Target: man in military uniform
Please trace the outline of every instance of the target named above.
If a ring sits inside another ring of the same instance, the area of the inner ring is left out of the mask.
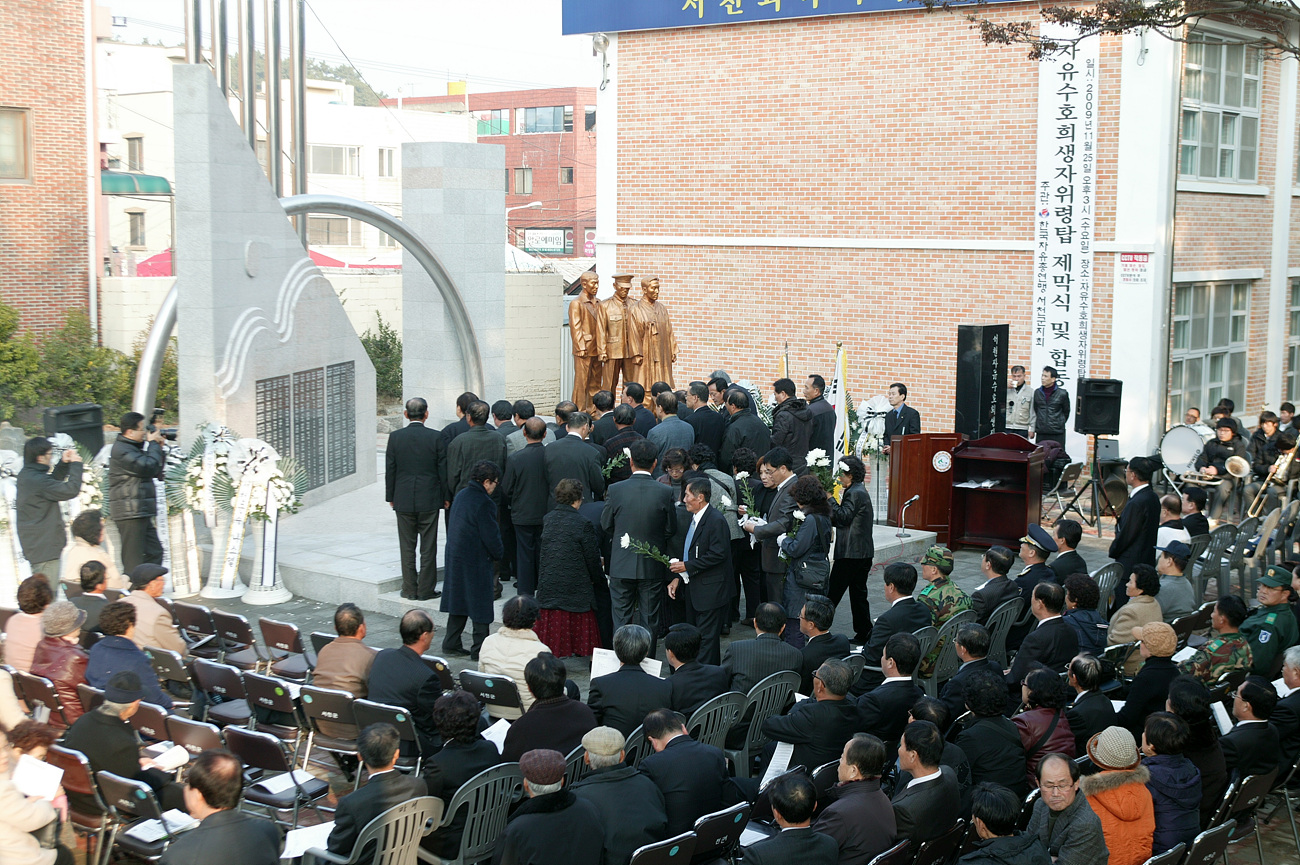
[[[1275,662],[1288,648],[1300,642],[1300,629],[1288,603],[1291,579],[1291,575],[1284,567],[1274,565],[1268,568],[1257,589],[1257,598],[1261,604],[1242,624],[1241,631],[1249,640],[1253,660],[1252,673],[1273,678]]]
[[[947,547],[933,546],[926,551],[921,560],[921,575],[929,583],[916,597],[929,609],[932,625],[939,629],[953,616],[973,608],[971,600],[950,578],[954,565],[953,555]],[[920,675],[929,676],[944,644],[940,641],[921,663]]]
[[[1192,657],[1180,665],[1181,672],[1192,674],[1207,684],[1215,683],[1221,675],[1233,669],[1251,670],[1253,659],[1249,639],[1239,631],[1248,614],[1245,604],[1238,596],[1224,596],[1219,599],[1211,613],[1211,624],[1217,635],[1194,653]]]
[[[632,279],[631,275],[621,274],[614,276],[614,295],[600,303],[602,320],[606,337],[606,353],[600,357],[604,365],[602,388],[617,395],[620,371],[624,383],[635,382],[643,384],[641,373],[644,356],[644,349],[641,331],[633,317],[632,306],[628,301]]]
[[[1053,569],[1046,563],[1050,554],[1058,551],[1059,547],[1049,532],[1036,522],[1027,526],[1026,535],[1020,539],[1019,557],[1025,566],[1013,580],[1019,590],[1024,605],[1022,609],[1026,611],[1032,610],[1032,595],[1034,587],[1042,581],[1059,582]],[[1012,628],[1008,635],[1007,648],[1019,648],[1021,642],[1036,624],[1030,616],[1022,625]]]

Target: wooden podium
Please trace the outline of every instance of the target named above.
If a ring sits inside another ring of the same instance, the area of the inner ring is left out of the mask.
[[[938,544],[947,545],[949,537],[949,515],[952,492],[951,468],[953,464],[952,451],[965,439],[961,433],[941,433],[891,437],[890,481],[888,509],[889,525],[900,526],[899,513],[905,503],[916,494],[921,498],[907,509],[905,528],[915,528],[936,533]]]
[[[1016,551],[1028,525],[1038,523],[1041,515],[1043,450],[1019,435],[996,433],[980,439],[965,442],[953,449],[954,466],[950,476],[953,485],[951,507],[952,548],[1001,545]],[[995,485],[985,487],[960,485],[983,481],[997,481]]]

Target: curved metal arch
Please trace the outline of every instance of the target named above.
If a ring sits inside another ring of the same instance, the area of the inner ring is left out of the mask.
[[[448,310],[457,333],[457,339],[466,376],[466,390],[481,394],[484,389],[483,365],[475,331],[462,297],[454,281],[432,249],[399,219],[371,204],[337,195],[305,194],[281,198],[280,202],[288,216],[324,213],[355,218],[381,229],[410,252],[432,279]],[[155,404],[156,394],[166,347],[177,321],[177,287],[174,283],[159,308],[142,352],[134,385],[132,403],[134,410],[148,416]]]

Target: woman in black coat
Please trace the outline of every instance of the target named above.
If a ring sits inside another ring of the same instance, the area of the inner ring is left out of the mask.
[[[545,515],[539,548],[539,575],[536,598],[541,608],[541,615],[535,627],[538,636],[557,657],[578,656],[589,657],[600,642],[595,606],[596,591],[607,586],[601,564],[599,543],[594,526],[579,514],[584,492],[583,483],[575,478],[558,481],[554,493],[557,507]]]
[[[1169,683],[1166,710],[1182,718],[1188,724],[1190,735],[1182,753],[1199,769],[1201,780],[1200,824],[1202,829],[1209,828],[1229,781],[1225,760],[1219,740],[1219,732],[1212,714],[1213,701],[1207,687],[1192,674],[1182,674]]]
[[[444,584],[439,611],[449,614],[442,650],[451,654],[464,653],[461,637],[467,618],[474,622],[471,658],[477,660],[479,649],[495,616],[493,562],[502,559],[503,544],[498,521],[498,507],[491,497],[500,480],[500,468],[490,461],[480,461],[472,467],[469,484],[456,494],[449,512],[447,541],[445,551]]]
[[[849,596],[855,636],[854,643],[866,644],[873,628],[868,596],[867,581],[874,555],[873,531],[874,521],[872,502],[864,484],[865,466],[858,456],[847,455],[839,458],[838,484],[843,488],[840,503],[832,509],[832,524],[836,528],[835,549],[828,594],[836,607],[847,590]]]
[[[828,497],[819,480],[814,475],[804,475],[795,481],[791,494],[798,508],[793,515],[794,526],[781,543],[780,552],[788,564],[783,587],[783,605],[787,612],[787,626],[782,639],[799,649],[805,645],[806,638],[799,628],[799,620],[807,593],[822,594],[825,590],[825,581],[820,589],[807,588],[798,584],[797,574],[803,562],[819,558],[824,563],[831,549],[831,511]]]

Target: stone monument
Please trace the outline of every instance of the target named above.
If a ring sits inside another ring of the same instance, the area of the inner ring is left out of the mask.
[[[280,456],[292,456],[307,473],[305,504],[315,503],[375,482],[375,372],[333,288],[310,260],[247,141],[235,121],[208,68],[180,64],[174,68],[177,234],[176,238],[179,370],[180,430],[187,447],[200,424],[217,423],[268,443]]]

